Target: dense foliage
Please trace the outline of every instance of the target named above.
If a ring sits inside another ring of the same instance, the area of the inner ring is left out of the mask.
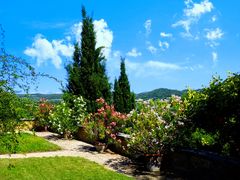
[[[133,109],[135,108],[135,94],[130,92],[130,86],[126,72],[125,63],[125,61],[122,57],[121,61],[120,70],[120,76],[118,80],[115,80],[114,86],[113,99],[113,103],[117,111],[124,113],[128,113]]]
[[[105,61],[104,63],[105,58],[102,54],[102,47],[96,48],[96,34],[94,30],[94,26],[92,18],[86,15],[85,7],[82,7],[82,20],[83,26],[82,24],[81,40],[81,44],[80,48],[77,42],[75,45],[75,49],[73,57],[73,63],[68,65],[66,68],[68,75],[68,82],[66,92],[75,95],[80,95],[84,98],[87,103],[87,108],[88,112],[96,112],[97,106],[95,100],[101,97],[105,98],[108,103],[111,99],[111,88],[106,75],[105,68]]]
[[[236,156],[240,156],[240,131],[239,133],[240,125],[240,74],[229,74],[227,79],[223,80],[218,77],[214,77],[212,81],[210,82],[210,86],[205,88],[200,91],[194,91],[190,90],[185,97],[185,100],[188,102],[186,108],[187,116],[192,122],[193,127],[194,127],[193,131],[197,131],[197,134],[207,134],[208,136],[212,136],[212,138],[204,138],[209,140],[209,146],[206,146],[206,143],[198,143],[198,148],[210,149],[219,152]]]

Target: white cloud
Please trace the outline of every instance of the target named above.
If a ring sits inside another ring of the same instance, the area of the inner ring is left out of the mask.
[[[116,58],[116,57],[120,57],[121,52],[119,51],[114,51],[113,53],[113,57]]]
[[[40,34],[37,34],[35,37],[31,47],[27,47],[23,54],[25,54],[33,58],[36,58],[38,66],[48,61],[52,62],[56,68],[60,68],[62,63],[62,57],[72,57],[74,50],[74,46],[70,43],[73,39],[79,42],[81,41],[82,23],[83,22],[81,22],[74,24],[71,28],[71,36],[67,35],[64,39],[60,40],[52,40],[51,42],[44,37]],[[105,48],[101,51],[106,58],[110,57],[113,38],[113,33],[108,27],[107,23],[102,19],[100,20],[96,20],[93,22],[94,26],[94,29],[96,33],[96,46],[97,48],[102,46]]]
[[[95,20],[93,21],[94,27],[95,33],[96,31],[96,48],[103,46],[104,48],[102,51],[104,56],[107,58],[109,58],[111,51],[112,44],[113,40],[113,32],[108,28],[108,24],[107,23],[104,19],[99,19],[101,20]],[[82,22],[81,22],[74,24],[72,27],[72,33],[75,37],[75,39],[79,42],[81,42],[82,23]]]
[[[215,14],[213,17],[212,15],[211,21],[213,22],[217,21],[217,16]]]
[[[39,66],[47,61],[49,61],[49,59],[56,68],[60,68],[62,63],[62,61],[61,57],[63,56],[67,57],[71,57],[73,53],[74,47],[70,44],[64,44],[64,41],[62,40],[54,40],[51,42],[50,42],[40,34],[37,34],[35,37],[31,47],[27,47],[23,54],[25,54],[33,58],[36,58],[37,60],[37,65]]]
[[[185,32],[180,34],[184,37],[193,37],[193,36],[190,31],[191,31],[191,27],[193,24],[197,24],[202,15],[209,13],[213,10],[214,7],[212,3],[208,0],[203,0],[202,2],[198,3],[193,3],[193,1],[191,0],[185,0],[185,2],[186,8],[183,10],[184,14],[183,13],[184,18],[173,24],[172,27],[176,27],[181,26],[185,31]]]
[[[77,42],[81,42],[81,38],[82,26],[82,22],[78,22],[80,23],[76,23],[70,28],[72,29],[72,33],[75,37],[75,39]]]
[[[206,44],[210,46],[212,48],[213,48],[219,45],[219,44],[218,40],[222,39],[222,38],[224,34],[224,32],[219,28],[215,28],[217,29],[205,29],[206,33],[205,38],[209,41]]]
[[[155,76],[160,74],[158,73],[162,73],[168,71],[175,71],[184,69],[180,66],[176,64],[168,63],[157,61],[151,60],[143,63],[137,62],[133,62],[126,59],[125,61],[127,69],[133,74],[138,77],[138,76],[142,77],[143,76]]]
[[[164,51],[170,47],[168,46],[170,46],[168,42],[164,41],[166,42],[159,41],[159,46],[162,51]]]
[[[148,50],[153,54],[155,54],[157,51],[157,47],[156,49],[153,45],[149,45],[147,48],[147,50]]]
[[[126,56],[137,57],[142,55],[142,53],[140,52],[138,52],[136,48],[134,48],[126,54],[128,55]]]
[[[112,44],[113,40],[113,33],[108,27],[107,22],[103,19],[99,20],[94,20],[93,25],[94,23],[94,29],[96,33],[96,47],[100,47],[102,46],[105,48],[102,51],[104,56],[107,58],[109,58],[111,51]]]
[[[160,35],[160,36],[164,38],[168,38],[172,37],[172,34],[170,33],[161,32]]]
[[[194,2],[187,0],[189,1],[185,1],[187,6],[187,7],[188,8],[184,9],[184,12],[185,16],[190,17],[195,17],[200,18],[200,16],[206,13],[211,12],[213,8],[213,4],[207,0],[205,0],[199,3],[192,3]]]
[[[146,31],[146,35],[148,36],[151,32],[151,28],[152,22],[149,18],[149,20],[146,20],[144,24],[145,29]]]
[[[185,32],[183,33],[182,34],[183,37],[192,37],[192,34],[190,32],[191,26],[193,22],[193,20],[191,19],[187,19],[185,20],[181,20],[172,25],[172,27],[176,27],[181,26],[184,28]]]
[[[181,67],[175,64],[167,63],[156,61],[149,61],[145,63],[145,67],[154,68],[160,70],[180,70],[181,68]]]
[[[224,34],[222,30],[219,28],[215,28],[217,29],[212,29],[210,30],[206,29],[207,32],[205,37],[207,38],[207,39],[212,41],[217,40],[222,38]]]
[[[217,52],[212,52],[212,59],[215,64],[218,60],[218,56]]]

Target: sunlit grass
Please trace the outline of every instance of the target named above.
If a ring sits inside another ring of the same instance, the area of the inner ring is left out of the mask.
[[[18,140],[19,142],[16,149],[16,153],[22,153],[37,152],[54,151],[62,149],[58,146],[49,142],[43,138],[39,137],[26,133],[20,133],[22,134],[18,135]],[[5,146],[0,146],[0,154],[5,154],[9,153],[9,151],[7,147]]]
[[[103,180],[118,180],[133,179],[129,177],[115,172],[107,169],[102,166],[88,160],[82,158],[74,157],[52,157],[48,158],[39,158],[17,159],[0,159],[0,179],[3,180],[11,179],[18,180],[34,179],[35,180],[46,180],[44,179],[53,180],[69,179],[74,180],[86,180],[90,179]]]

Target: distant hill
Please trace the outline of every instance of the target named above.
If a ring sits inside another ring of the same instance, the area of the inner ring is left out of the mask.
[[[185,90],[181,91],[177,90],[175,90],[164,88],[158,88],[160,89],[156,89],[148,92],[144,92],[142,93],[136,94],[136,98],[139,99],[147,100],[148,99],[164,99],[171,96],[172,95],[182,96],[183,93],[187,91]]]
[[[34,94],[29,94],[29,97],[35,101],[39,101],[41,99],[39,98],[44,98],[51,102],[57,102],[61,101],[62,97],[62,94],[43,94],[38,93]],[[27,95],[23,94],[18,94],[19,97],[24,97]]]
[[[148,99],[163,99],[169,97],[174,94],[175,95],[181,96],[186,90],[181,91],[177,90],[175,90],[164,88],[160,88],[148,92],[144,92],[142,93],[136,94],[136,98],[139,99],[147,100]],[[62,97],[62,94],[45,94],[38,93],[34,94],[30,94],[29,97],[35,101],[39,101],[41,97],[49,100],[51,102],[56,102],[54,103],[61,101]],[[24,94],[18,94],[19,97],[23,97],[27,95]]]

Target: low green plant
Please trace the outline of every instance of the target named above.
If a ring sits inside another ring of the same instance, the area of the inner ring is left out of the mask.
[[[219,138],[219,133],[213,134],[207,133],[204,129],[200,129],[198,128],[192,133],[191,140],[191,146],[194,147],[199,147],[199,145],[202,146],[212,146],[216,143]]]

